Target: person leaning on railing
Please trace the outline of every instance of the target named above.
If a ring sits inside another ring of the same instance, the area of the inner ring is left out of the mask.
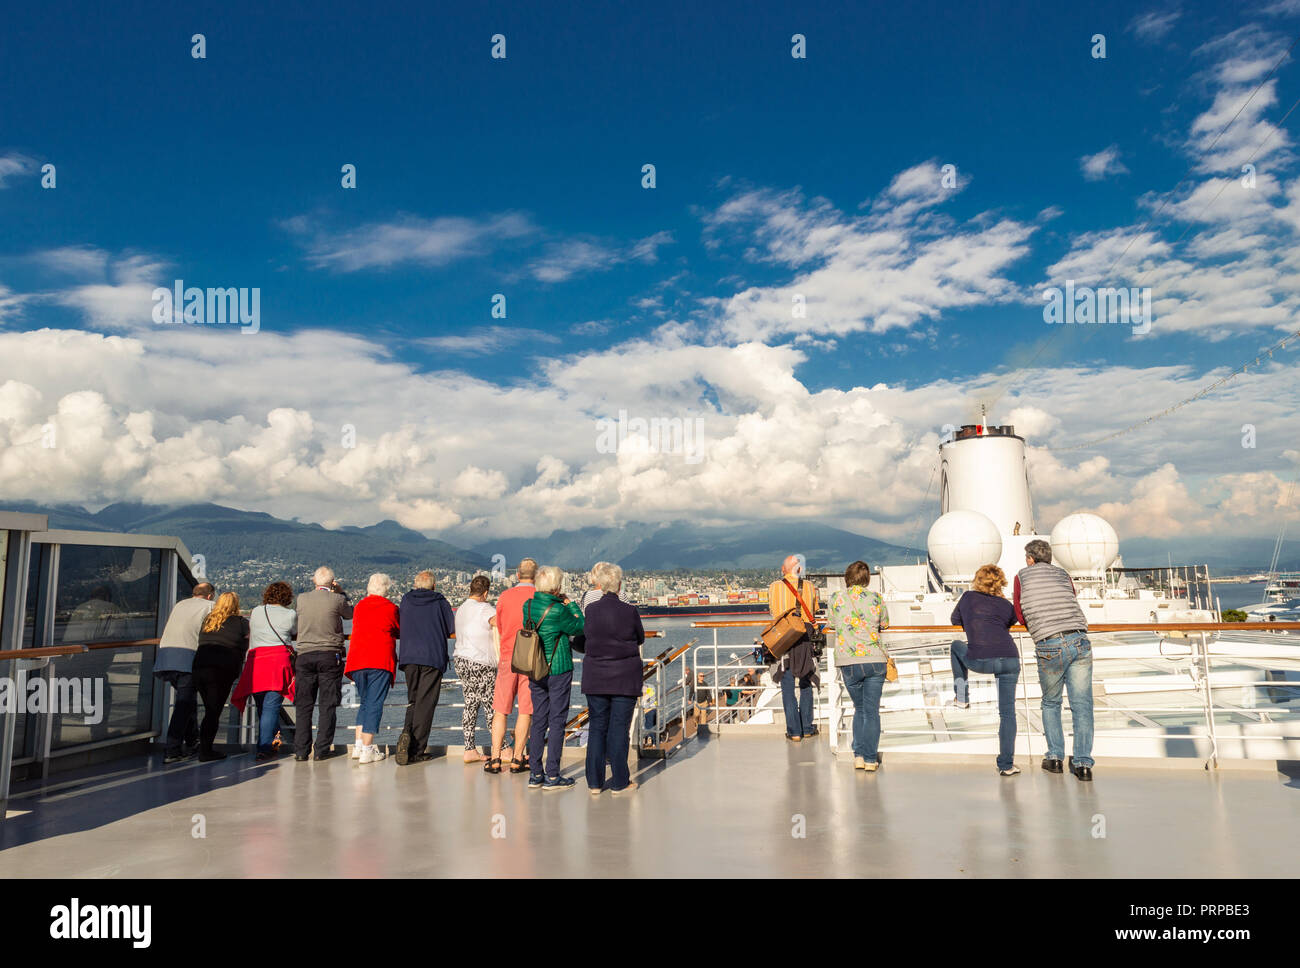
[[[881,596],[868,588],[871,573],[868,565],[860,560],[848,565],[844,578],[846,587],[832,594],[827,613],[828,625],[834,629],[835,661],[854,706],[852,737],[855,768],[873,772],[879,768],[878,748],[881,727],[879,706],[887,671],[888,655],[881,638],[881,631],[889,626],[888,611]]]
[[[159,643],[153,676],[170,684],[174,691],[174,705],[167,728],[163,764],[179,762],[194,755],[198,748],[197,695],[193,675],[193,662],[202,625],[213,608],[214,586],[202,581],[194,587],[192,597],[175,604],[170,612]]]
[[[951,624],[963,626],[967,640],[954,640],[950,647],[955,696],[951,705],[956,708],[969,708],[968,670],[996,676],[1000,716],[997,768],[1002,776],[1013,776],[1021,772],[1014,764],[1014,751],[1017,728],[1015,713],[1015,689],[1020,673],[1020,663],[1017,649],[1009,630],[1016,621],[1014,606],[1003,597],[1001,591],[1007,584],[1005,573],[993,563],[978,568],[970,589],[963,594],[951,616]]]
[[[195,686],[204,703],[204,715],[200,728],[200,744],[199,761],[225,760],[225,754],[217,753],[213,746],[221,715],[231,694],[231,688],[240,675],[249,643],[249,623],[240,613],[239,598],[234,592],[226,592],[221,595],[204,621],[200,634],[193,667]]]
[[[787,739],[796,742],[819,733],[814,720],[814,704],[815,690],[820,684],[817,664],[809,638],[805,635],[772,665],[772,681],[781,687]],[[798,556],[790,555],[783,561],[781,578],[771,583],[768,594],[769,612],[776,619],[797,606],[804,621],[810,622],[818,609],[817,589],[812,583],[802,580],[803,564]],[[796,684],[799,692],[797,702],[795,696]]]
[[[585,651],[581,686],[589,705],[589,730],[586,757],[586,778],[591,795],[599,795],[605,787],[606,758],[610,766],[610,790],[615,797],[634,791],[639,784],[631,780],[628,765],[630,729],[642,683],[642,663],[641,646],[645,640],[644,628],[636,607],[619,599],[623,577],[622,568],[602,561],[593,568],[593,578],[602,594],[587,605],[584,623]]]
[[[1014,603],[1017,615],[1034,641],[1041,692],[1041,710],[1048,751],[1041,764],[1046,772],[1061,773],[1064,753],[1064,738],[1061,710],[1063,688],[1068,688],[1074,739],[1069,768],[1080,781],[1091,781],[1094,762],[1091,756],[1093,735],[1092,655],[1085,616],[1077,601],[1071,578],[1065,570],[1051,563],[1052,551],[1048,541],[1037,539],[1025,545],[1026,567],[1017,574],[1014,587]]]
[[[330,567],[321,566],[313,573],[314,589],[297,597],[298,643],[295,661],[295,762],[307,761],[312,750],[312,717],[318,700],[320,708],[314,755],[315,760],[323,760],[333,755],[337,708],[340,704],[345,644],[343,620],[353,618],[353,608]]]
[[[352,631],[344,672],[356,684],[360,699],[358,718],[361,729],[360,742],[353,754],[360,764],[369,764],[386,759],[386,752],[373,742],[381,724],[384,702],[395,678],[399,629],[399,608],[387,596],[392,584],[388,574],[376,573],[369,577],[366,595],[355,606]]]
[[[534,713],[530,738],[531,773],[528,785],[531,789],[564,790],[576,785],[574,779],[560,776],[561,758],[569,707],[574,666],[572,661],[570,637],[583,632],[584,622],[579,605],[561,594],[563,571],[557,566],[545,566],[537,570],[535,594],[523,604],[524,625],[535,624],[545,657],[550,666],[550,675],[529,682]],[[544,773],[542,759],[543,751],[545,755]]]
[[[426,763],[432,756],[427,747],[448,661],[450,636],[455,634],[456,617],[444,595],[436,590],[436,579],[432,571],[424,570],[415,575],[414,587],[401,598],[399,623],[401,630],[399,663],[405,678],[407,701],[403,730],[399,737],[395,758],[398,766]]]
[[[255,699],[258,712],[258,738],[256,762],[264,762],[274,758],[275,752],[273,745],[283,702],[293,702],[293,648],[291,644],[297,634],[297,614],[290,606],[293,599],[292,588],[286,582],[273,582],[264,589],[262,605],[252,610],[249,617],[250,634],[248,655],[231,701],[242,715],[249,695]]]

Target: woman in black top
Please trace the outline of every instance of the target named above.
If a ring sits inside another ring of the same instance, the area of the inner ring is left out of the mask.
[[[232,686],[239,677],[249,645],[249,621],[239,614],[239,599],[233,592],[221,594],[202,626],[193,663],[194,685],[204,704],[204,715],[200,728],[200,761],[224,760],[226,755],[214,751],[213,745],[222,712],[229,698]]]

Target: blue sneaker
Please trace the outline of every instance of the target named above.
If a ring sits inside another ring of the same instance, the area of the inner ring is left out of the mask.
[[[529,789],[541,789],[545,784],[545,779],[543,775],[531,774],[527,785]]]
[[[547,779],[544,784],[545,791],[564,790],[572,788],[576,785],[576,781],[572,778],[568,778],[561,776],[552,779]]]

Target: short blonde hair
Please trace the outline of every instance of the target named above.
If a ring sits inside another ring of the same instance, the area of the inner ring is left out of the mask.
[[[386,597],[392,585],[392,581],[389,575],[382,573],[375,573],[370,576],[367,587],[367,594]]]
[[[562,586],[564,573],[558,566],[542,566],[537,569],[535,579],[536,591],[544,593],[558,595]]]
[[[980,567],[975,574],[971,589],[975,591],[993,595],[1001,596],[1001,589],[1007,585],[1007,580],[1005,574],[1001,568],[994,564],[987,564]]]
[[[593,576],[596,586],[604,592],[616,594],[620,591],[623,579],[623,573],[621,567],[615,564],[607,562],[600,562],[593,569]]]
[[[589,572],[587,577],[589,582],[593,585],[599,587],[600,575],[602,569],[610,563],[598,560],[592,567]]]

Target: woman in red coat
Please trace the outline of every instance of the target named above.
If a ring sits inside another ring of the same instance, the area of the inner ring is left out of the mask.
[[[355,605],[351,635],[344,672],[356,684],[360,698],[359,722],[361,726],[361,743],[354,754],[363,765],[385,759],[386,754],[373,743],[379,728],[385,699],[394,681],[399,629],[399,607],[386,597],[392,583],[389,575],[377,573],[370,577],[366,596]]]

